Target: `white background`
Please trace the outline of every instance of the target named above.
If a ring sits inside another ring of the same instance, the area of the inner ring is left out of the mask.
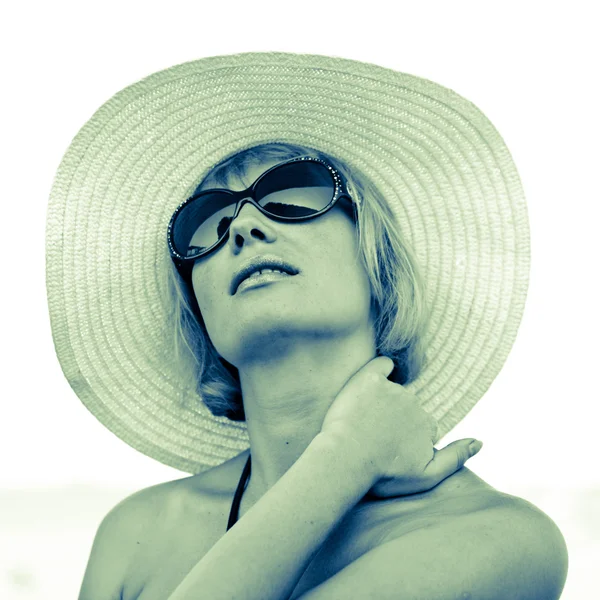
[[[75,597],[98,521],[119,499],[142,487],[187,475],[145,457],[119,440],[91,415],[68,386],[54,353],[45,296],[44,263],[45,210],[54,174],[73,136],[101,105],[120,89],[160,69],[205,56],[271,50],[328,54],[370,62],[437,81],[469,99],[487,115],[503,136],[519,170],[529,206],[532,253],[530,288],[521,327],[509,359],[487,393],[466,418],[437,445],[467,436],[483,440],[483,450],[467,464],[483,479],[504,492],[525,497],[552,516],[575,547],[576,535],[567,521],[566,498],[600,497],[600,470],[597,459],[598,361],[599,158],[598,20],[588,8],[592,2],[549,3],[527,2],[357,2],[297,2],[196,2],[19,3],[3,10],[1,122],[1,198],[0,302],[2,353],[0,492],[5,494],[1,509],[45,514],[44,492],[60,499],[61,489],[77,507],[93,504],[68,551],[74,555],[70,587],[59,593],[42,566],[17,561],[5,571],[4,586],[16,597]],[[574,572],[584,571],[571,556],[572,597],[578,599]],[[24,553],[33,545],[19,533]],[[25,510],[20,498],[30,498]]]

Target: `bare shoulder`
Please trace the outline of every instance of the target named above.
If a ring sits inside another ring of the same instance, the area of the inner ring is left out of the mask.
[[[525,499],[499,491],[488,484],[467,468],[463,468],[438,486],[440,491],[409,501],[405,508],[400,502],[401,512],[396,514],[397,509],[390,507],[390,513],[395,517],[389,523],[386,541],[399,537],[405,537],[410,541],[412,533],[425,538],[430,534],[436,536],[445,531],[471,530],[476,533],[488,530],[502,536],[511,536],[532,542],[539,546],[541,540],[546,549],[551,548],[556,552],[565,556],[566,547],[563,535],[554,521],[541,509]],[[413,521],[416,527],[406,526]],[[421,519],[425,520],[425,527]]]
[[[500,538],[519,540],[522,549],[543,560],[557,564],[557,560],[566,562],[567,556],[566,544],[562,533],[553,519],[541,509],[525,499],[504,493],[498,492],[488,505],[465,516],[462,524],[470,530],[480,532],[489,531],[495,534]]]
[[[552,568],[556,571],[555,575],[564,575],[565,580],[568,566],[568,552],[565,539],[559,528],[552,518],[541,509],[525,499],[507,494],[500,494],[497,502],[492,505],[480,514],[473,514],[472,521],[475,525],[479,523],[493,527],[497,531],[522,542],[522,549],[530,553],[534,560],[538,560],[538,566]]]
[[[155,528],[157,524],[168,522],[173,518],[180,520],[182,512],[191,508],[195,511],[206,509],[208,515],[214,507],[214,503],[229,499],[234,490],[240,473],[248,453],[247,451],[219,465],[208,469],[201,473],[157,484],[141,490],[124,499],[111,512],[119,513],[119,519],[127,521],[131,530],[144,530],[150,522]]]
[[[565,542],[560,530],[548,515],[526,500],[500,492],[479,479],[474,473],[463,469],[429,492],[365,505],[359,513],[369,526],[368,530],[378,535],[366,537],[368,543],[359,548],[355,542],[356,537],[344,539],[334,554],[344,558],[323,569],[314,567],[293,593],[292,599],[315,600],[337,597],[391,597],[388,592],[402,589],[402,597],[408,599],[441,597],[440,590],[444,590],[444,598],[513,598],[555,600],[560,597],[567,576],[568,560]],[[316,556],[324,565],[331,551]]]
[[[453,538],[457,552],[473,556],[472,563],[483,577],[488,576],[497,592],[502,591],[504,597],[541,598],[550,600],[559,598],[565,585],[568,569],[568,551],[564,537],[555,522],[538,507],[524,499],[499,492],[497,499],[486,508],[475,512],[455,522],[450,521],[445,527],[440,528],[438,539]],[[458,535],[463,535],[463,542],[459,541]],[[483,581],[477,583],[482,586]]]
[[[457,589],[473,573],[477,574],[471,583],[481,596],[488,592],[500,593],[501,597],[559,599],[567,577],[568,565],[568,552],[564,537],[555,522],[538,507],[524,499],[494,490],[484,492],[477,505],[473,505],[467,510],[446,512],[428,527],[418,528],[403,535],[387,537],[398,556],[411,555],[405,566],[413,574],[423,572],[431,560],[437,561],[442,579],[450,584],[455,577]],[[468,562],[468,567],[464,572],[457,566]]]
[[[122,500],[105,515],[96,532],[79,595],[80,600],[111,599],[120,599],[123,582],[136,552],[136,547],[143,535],[147,524],[151,522],[160,505],[159,499],[164,493],[164,486],[154,486],[134,493]]]
[[[204,547],[209,548],[221,534],[221,514],[226,508],[235,470],[240,460],[239,456],[224,464],[200,474],[161,483],[142,489],[123,499],[108,512],[98,527],[86,569],[79,597],[82,600],[134,598],[145,585],[148,578],[148,569],[156,568],[176,547],[180,552],[184,541],[191,537],[195,540],[195,554]]]
[[[549,515],[526,499],[495,490],[481,508],[466,515],[467,521],[473,526],[489,526],[506,535],[515,535],[520,538],[532,542],[538,547],[542,541],[545,549],[552,550],[566,557],[566,546],[564,538],[559,528]]]

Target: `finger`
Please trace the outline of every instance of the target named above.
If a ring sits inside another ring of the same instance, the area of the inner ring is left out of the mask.
[[[391,373],[394,368],[394,362],[391,358],[381,355],[383,356],[378,356],[366,364],[364,368],[370,371],[377,373],[382,373],[386,378]]]
[[[482,447],[478,447],[472,448],[471,444],[474,440],[471,438],[453,441],[442,449],[435,452],[434,456],[425,469],[424,475],[439,482],[451,475],[464,466],[467,460],[476,454]]]

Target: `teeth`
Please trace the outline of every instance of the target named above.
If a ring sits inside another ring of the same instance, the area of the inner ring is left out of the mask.
[[[269,273],[274,272],[287,275],[287,273],[277,269],[275,269],[266,268],[261,270],[253,272],[248,278],[249,279],[253,277],[258,276],[264,273]]]
[[[261,275],[267,273],[278,273],[284,275],[289,276],[289,274],[285,272],[278,269],[274,269],[267,268],[257,271],[253,272],[253,273],[245,279],[250,279],[257,278]]]
[[[260,273],[267,272],[275,272],[284,274],[288,274],[278,269],[273,269],[267,268],[262,270],[261,269]]]

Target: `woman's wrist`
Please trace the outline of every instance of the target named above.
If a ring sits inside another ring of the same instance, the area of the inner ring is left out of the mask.
[[[313,445],[322,451],[331,453],[336,457],[339,464],[343,465],[347,469],[348,475],[354,481],[363,485],[365,495],[378,479],[375,467],[372,462],[368,460],[362,451],[360,443],[351,436],[350,436],[330,430],[326,432],[320,432],[313,440],[309,446]]]

